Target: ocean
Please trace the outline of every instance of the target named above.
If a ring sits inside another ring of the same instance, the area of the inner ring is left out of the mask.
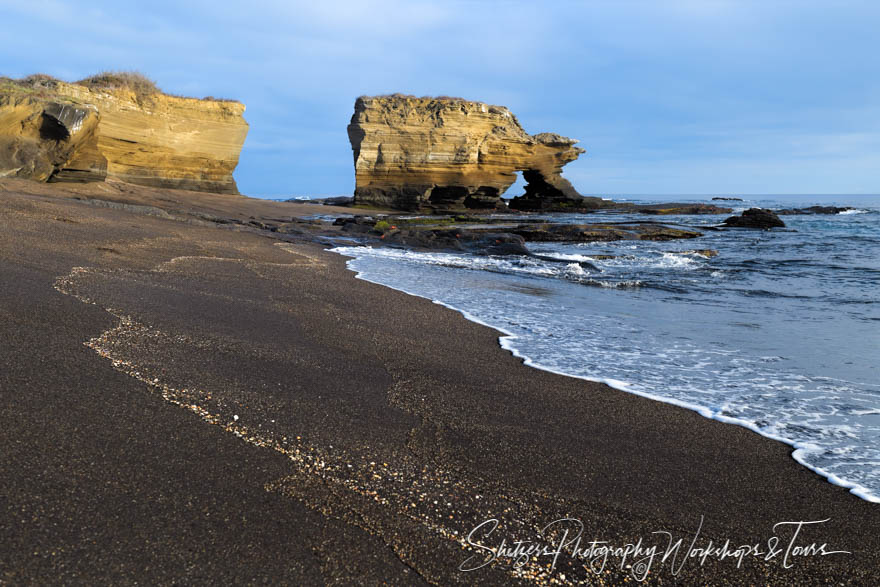
[[[794,446],[794,459],[866,500],[880,502],[880,196],[752,196],[741,202],[712,202],[734,208],[736,214],[749,207],[786,208],[819,205],[853,206],[856,210],[842,214],[781,216],[788,227],[766,231],[739,229],[705,232],[702,238],[673,242],[530,243],[529,248],[556,261],[517,257],[493,257],[342,245],[332,250],[352,258],[347,264],[360,278],[432,300],[462,312],[468,319],[502,330],[501,345],[535,368],[606,383],[618,389],[695,410],[709,418],[741,425]],[[661,216],[601,212],[587,215],[551,215],[556,221],[577,222],[648,220],[696,228],[716,225],[729,215]],[[614,196],[615,201],[656,202],[658,197]],[[661,200],[711,202],[710,198],[663,196]],[[714,258],[690,251],[697,249],[718,250]]]

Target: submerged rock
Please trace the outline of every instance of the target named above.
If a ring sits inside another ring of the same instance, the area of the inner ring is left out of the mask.
[[[663,204],[632,205],[632,210],[643,214],[660,215],[685,215],[718,214],[733,212],[731,208],[721,207],[711,204],[693,204],[671,203],[661,203]],[[628,208],[624,204],[615,205],[623,210]]]
[[[778,210],[776,214],[783,215],[792,215],[815,214],[833,215],[848,211],[855,210],[851,207],[819,206],[812,206],[807,208],[795,209],[788,209]]]
[[[350,206],[353,202],[353,197],[349,196],[335,196],[321,199],[320,201],[323,205],[334,206]]]
[[[568,224],[534,225],[521,225],[509,231],[521,236],[528,242],[603,242],[625,240],[641,240],[662,241],[693,238],[703,236],[699,232],[674,228],[657,224],[644,223],[629,225],[610,225],[594,224],[582,225]]]
[[[468,230],[458,227],[447,228],[425,227],[407,227],[403,221],[398,227],[394,218],[377,220],[368,216],[357,216],[352,218],[338,218],[333,225],[341,226],[343,231],[377,238],[384,245],[396,245],[411,249],[441,251],[463,251],[493,255],[532,255],[526,247],[524,237],[501,231],[478,231]]]
[[[785,227],[784,222],[771,210],[756,208],[752,208],[743,212],[741,216],[733,216],[726,219],[723,224],[730,227],[767,229],[778,227]]]
[[[283,200],[286,203],[301,203],[332,206],[340,206],[344,207],[349,206],[353,203],[353,198],[350,196],[332,196],[334,197],[318,198],[291,198]]]
[[[710,258],[715,257],[719,255],[719,251],[712,249],[696,249],[694,250],[688,250],[674,253],[684,255],[694,254],[699,255],[703,257]]]
[[[525,196],[509,201],[510,207],[519,209],[580,208],[599,207],[601,198],[583,198],[561,174],[561,168],[586,151],[575,146],[576,140],[551,133],[528,135],[508,108],[456,98],[435,98],[392,95],[358,98],[348,131],[353,152],[356,178],[355,203],[409,211],[437,211],[505,208],[500,196],[516,181],[516,172],[521,170],[527,183]]]
[[[662,241],[695,238],[703,235],[699,232],[680,229],[653,223],[621,224],[591,224],[587,225],[535,223],[493,227],[485,225],[479,221],[471,226],[452,217],[444,219],[409,219],[389,217],[378,219],[368,216],[357,216],[346,218],[338,218],[333,225],[341,226],[343,231],[377,237],[385,243],[396,243],[411,247],[434,249],[474,250],[496,247],[493,251],[504,249],[513,252],[489,254],[525,254],[516,248],[527,242],[601,242],[625,240],[639,240]]]

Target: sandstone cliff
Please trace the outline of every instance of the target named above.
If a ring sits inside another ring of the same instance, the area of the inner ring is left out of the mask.
[[[64,178],[80,175],[102,179],[106,176],[107,160],[98,152],[97,141],[98,111],[94,106],[78,105],[63,101],[54,101],[19,93],[0,95],[0,176],[24,177],[44,181],[54,177]],[[77,173],[77,166],[84,168]]]
[[[561,168],[585,151],[575,146],[576,140],[549,133],[530,135],[525,132],[515,116],[506,108],[455,98],[417,98],[409,96],[391,96],[358,98],[348,131],[354,155],[356,180],[355,203],[409,210],[435,211],[468,208],[494,208],[502,206],[500,196],[516,181],[516,172],[521,170],[527,183],[526,195],[511,202],[511,206],[529,209],[539,208],[592,207],[599,198],[582,198],[565,178],[561,177]]]
[[[110,178],[141,185],[238,194],[233,175],[249,127],[242,117],[245,106],[237,102],[175,97],[156,92],[143,92],[127,87],[91,87],[44,79],[37,84],[0,83],[0,176],[22,177],[45,181],[100,181]]]

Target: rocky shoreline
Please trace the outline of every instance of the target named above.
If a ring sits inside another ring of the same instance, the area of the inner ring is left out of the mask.
[[[781,520],[830,520],[804,538],[852,554],[798,559],[790,569],[780,559],[714,560],[685,566],[674,576],[667,565],[653,567],[651,579],[690,584],[718,582],[807,584],[848,578],[855,585],[877,580],[877,508],[810,472],[790,458],[791,448],[742,429],[598,384],[535,370],[498,346],[498,334],[436,304],[354,278],[344,259],[314,241],[350,234],[313,217],[316,207],[120,184],[43,184],[21,180],[0,180],[0,268],[7,277],[0,292],[8,318],[0,322],[5,340],[0,400],[3,412],[2,490],[12,513],[0,527],[2,580],[10,583],[81,582],[231,582],[458,584],[474,582],[540,584],[558,580],[598,580],[575,559],[566,556],[554,569],[530,564],[517,574],[503,559],[470,574],[458,570],[463,561],[482,553],[463,538],[483,520],[500,519],[498,538],[535,538],[543,526],[563,516],[580,519],[588,536],[623,544],[665,530],[687,541],[744,544],[765,543]],[[612,566],[598,579],[614,584],[633,579],[629,569]],[[339,217],[347,209],[327,207],[323,210]]]
[[[577,520],[588,537],[632,545],[663,531],[697,544],[758,544],[787,520],[825,520],[819,540],[848,555],[803,557],[791,568],[780,558],[714,559],[672,570],[657,564],[648,580],[692,584],[723,580],[741,584],[877,583],[879,510],[793,462],[790,447],[737,427],[597,383],[533,369],[498,344],[499,332],[467,320],[448,308],[355,278],[343,258],[325,249],[341,242],[415,250],[553,259],[530,251],[530,243],[689,240],[697,248],[704,230],[784,227],[776,213],[756,208],[699,230],[652,217],[731,214],[732,209],[709,203],[632,204],[582,196],[562,175],[562,168],[584,153],[575,140],[553,133],[528,134],[508,108],[455,98],[360,97],[348,128],[356,175],[355,197],[315,204],[256,200],[239,196],[232,176],[247,129],[241,103],[167,96],[153,88],[96,79],[75,84],[34,76],[0,83],[0,274],[0,327],[2,438],[0,492],[9,507],[0,530],[0,584],[56,583],[543,584],[578,581],[618,584],[638,579],[630,564],[597,572],[573,555],[551,565],[536,559],[519,568],[500,557],[471,574],[461,570],[489,550],[469,538],[486,520],[497,520],[506,538],[532,540],[560,538],[543,532],[553,520]],[[509,201],[500,198],[521,172],[526,193]],[[778,214],[836,214],[846,209],[815,207]],[[614,213],[646,214],[651,220],[617,220]],[[676,253],[714,257],[718,251],[696,248]],[[596,219],[573,224],[570,212]]]

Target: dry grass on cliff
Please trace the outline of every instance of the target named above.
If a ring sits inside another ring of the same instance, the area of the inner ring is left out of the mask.
[[[452,101],[460,101],[467,102],[472,101],[461,97],[443,95],[437,96],[423,96],[419,97],[411,94],[395,93],[378,95],[371,96],[363,95],[359,96],[359,99],[365,99],[374,98],[385,99],[389,98],[402,99],[427,100]]]
[[[58,83],[60,80],[50,75],[41,73],[33,74],[15,81],[19,84],[34,87],[39,86],[46,87],[50,87]]]
[[[141,100],[157,94],[179,98],[190,99],[198,99],[193,97],[170,93],[162,91],[152,79],[137,71],[106,71],[75,82],[91,89],[110,89],[121,88],[130,90]],[[204,101],[239,103],[238,100],[207,96],[200,99]]]
[[[152,96],[161,95],[189,99],[200,99],[196,98],[164,92],[160,89],[154,80],[137,71],[105,71],[72,83],[94,90],[127,89],[134,93],[139,102],[147,100]],[[47,74],[38,73],[19,79],[15,79],[0,75],[0,91],[9,91],[24,92],[48,98],[52,96],[51,90],[60,83],[68,83]],[[240,103],[239,100],[207,96],[199,100],[215,102]]]
[[[25,93],[39,97],[50,97],[52,88],[61,81],[56,78],[47,74],[37,73],[23,78],[17,79],[10,78],[6,76],[0,76],[0,91],[8,92]]]
[[[138,71],[105,71],[75,82],[75,83],[92,89],[127,89],[131,91],[140,99],[162,93],[154,81]]]
[[[227,98],[220,98],[212,96],[206,96],[200,99],[206,101],[218,102],[237,103],[241,103],[240,100]]]
[[[110,89],[123,88],[131,90],[140,98],[146,97],[154,94],[161,93],[155,82],[138,72],[113,72],[107,71],[86,78],[73,83],[92,89]],[[66,83],[62,80],[46,74],[38,73],[18,79],[13,79],[6,77],[0,78],[0,83],[16,87],[23,90],[38,92],[42,90],[51,90],[60,83]]]
[[[15,79],[5,76],[0,76],[0,83],[7,85],[13,85],[22,88],[34,89],[37,88],[50,88],[61,81],[50,75],[38,73],[39,74],[33,74],[23,78]]]
[[[490,112],[497,114],[506,112],[510,114],[508,109],[503,106],[490,104],[477,100],[471,100],[461,97],[444,95],[432,96],[417,96],[409,94],[397,93],[389,93],[391,94],[375,95],[371,96],[365,95],[358,96],[357,100],[379,99],[412,100],[431,102],[450,103],[455,104],[459,103],[480,104],[485,104]],[[519,124],[515,116],[514,120]]]

